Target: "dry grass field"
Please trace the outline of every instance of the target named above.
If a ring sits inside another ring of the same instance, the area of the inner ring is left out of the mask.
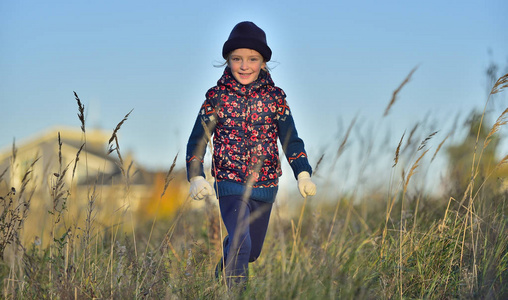
[[[4,259],[0,266],[0,289],[4,299],[422,299],[508,299],[508,216],[506,180],[507,155],[500,155],[494,152],[500,138],[498,132],[507,122],[508,108],[489,126],[485,120],[486,112],[480,113],[469,128],[454,128],[474,133],[462,145],[448,145],[446,136],[432,148],[427,145],[437,137],[433,129],[420,139],[407,131],[398,144],[390,145],[390,153],[376,153],[373,147],[364,147],[373,160],[388,160],[390,167],[380,176],[386,183],[382,190],[330,192],[337,183],[321,180],[320,193],[301,202],[289,204],[281,202],[274,210],[261,258],[251,265],[248,285],[242,290],[228,289],[224,283],[214,278],[214,269],[221,252],[221,239],[226,233],[216,205],[209,199],[196,209],[187,195],[181,196],[178,211],[174,215],[144,217],[130,206],[129,166],[124,163],[117,134],[130,113],[115,128],[109,141],[111,155],[115,155],[125,180],[117,194],[106,196],[93,182],[80,191],[63,179],[74,177],[76,161],[87,161],[78,151],[74,162],[43,174],[33,174],[32,169],[38,162],[37,158],[27,165],[17,187],[7,179],[8,170],[0,170],[0,253]],[[448,150],[451,164],[440,194],[431,193],[422,175],[438,154]],[[345,152],[349,141],[355,138],[354,121],[338,143],[332,155],[324,154],[315,166],[315,178],[325,178]],[[51,186],[44,190],[51,203],[45,210],[35,210],[40,195],[32,183],[36,177],[47,177]],[[78,116],[86,146],[85,108],[76,94]],[[495,83],[486,102],[508,86],[508,73]],[[161,195],[169,191],[175,177],[174,163],[167,171]],[[395,91],[385,111],[385,116],[396,103],[398,93],[410,79],[414,69]],[[16,165],[16,146],[12,150],[11,169]],[[77,208],[77,200],[85,202],[84,208]],[[467,154],[458,160],[459,149]],[[116,208],[107,203],[124,203]],[[43,224],[31,229],[31,224]]]

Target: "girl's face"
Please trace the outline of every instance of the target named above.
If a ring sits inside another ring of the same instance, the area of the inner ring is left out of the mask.
[[[247,85],[255,81],[258,77],[260,73],[261,69],[264,69],[266,65],[262,56],[260,53],[254,50],[245,48],[235,49],[229,56],[228,64],[234,77],[239,83],[243,85]]]

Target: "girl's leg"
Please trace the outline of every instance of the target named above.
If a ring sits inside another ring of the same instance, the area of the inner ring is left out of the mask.
[[[243,201],[241,196],[227,196],[221,198],[219,202],[222,217],[228,231],[228,235],[223,242],[224,252],[222,261],[226,263],[226,276],[234,281],[243,281],[248,275],[248,263],[254,261],[259,257],[266,234],[272,207],[271,203],[250,200],[248,204]],[[217,269],[216,276],[220,269]]]
[[[251,200],[250,203],[251,210],[250,219],[250,226],[251,250],[249,260],[249,262],[254,262],[260,255],[265,238],[269,222],[272,207],[272,203],[263,202],[259,201]]]
[[[224,196],[219,199],[219,204],[222,218],[228,232],[228,236],[224,246],[225,250],[224,259],[226,278],[229,285],[235,282],[240,282],[246,280],[248,266],[251,250],[251,242],[249,226],[249,222],[250,210],[247,203],[242,200],[242,196]]]

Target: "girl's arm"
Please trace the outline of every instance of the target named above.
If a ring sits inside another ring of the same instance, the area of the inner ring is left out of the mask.
[[[204,103],[196,120],[187,144],[186,158],[187,176],[188,180],[196,176],[200,176],[205,177],[203,166],[203,161],[206,151],[207,145],[215,129],[217,117],[216,117],[215,110],[211,109],[210,101],[207,99]]]
[[[278,104],[278,112],[279,116],[278,118],[279,136],[282,146],[282,148],[289,163],[296,179],[301,172],[308,172],[310,176],[312,173],[312,168],[309,163],[305,149],[303,140],[299,138],[293,118],[285,99],[279,99]]]
[[[279,106],[279,117],[278,121],[279,129],[279,135],[284,152],[297,180],[299,191],[303,198],[316,194],[316,186],[311,179],[312,169],[308,161],[306,152],[304,148],[304,144],[302,139],[298,137],[295,124],[289,108],[283,99],[284,106]]]

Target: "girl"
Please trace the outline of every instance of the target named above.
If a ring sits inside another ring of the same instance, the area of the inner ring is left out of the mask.
[[[281,175],[277,138],[279,138],[284,152],[298,182],[298,189],[303,197],[316,194],[316,187],[311,179],[312,169],[308,161],[303,142],[298,136],[290,110],[287,104],[283,90],[275,86],[265,65],[271,58],[272,53],[267,44],[264,31],[251,22],[241,22],[234,27],[228,39],[224,44],[222,52],[226,67],[222,76],[214,87],[209,89],[194,126],[187,145],[186,163],[191,197],[198,201],[213,194],[214,188],[206,181],[203,169],[203,159],[209,139],[213,136],[213,151],[212,174],[215,178],[215,192],[218,198],[222,218],[229,234],[223,241],[223,255],[216,269],[216,276],[225,269],[226,281],[230,287],[232,283],[246,281],[248,274],[248,263],[255,261],[259,257],[267,229],[270,215],[278,187],[278,179]]]

